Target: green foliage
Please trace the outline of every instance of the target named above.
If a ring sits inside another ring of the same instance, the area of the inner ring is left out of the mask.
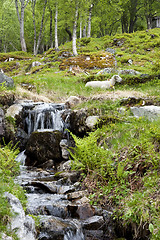
[[[7,88],[5,82],[4,82],[0,84],[0,92],[8,91],[7,90]]]
[[[26,202],[26,199],[24,194],[24,190],[18,185],[14,182],[15,175],[16,176],[19,172],[19,163],[16,162],[15,159],[18,153],[19,153],[18,149],[14,148],[13,148],[11,144],[9,144],[5,146],[0,148],[0,232],[8,232],[6,233],[13,236],[12,233],[7,230],[7,225],[10,221],[10,219],[12,215],[9,205],[4,196],[4,192],[9,192],[13,194],[18,198],[19,198],[23,205],[24,206]],[[14,235],[14,239],[18,239],[15,237]]]
[[[158,198],[159,180],[160,158],[159,154],[160,144],[158,132],[160,131],[159,122],[155,122],[151,123],[142,119],[137,120],[130,118],[124,122],[111,123],[89,134],[89,136],[82,139],[73,136],[76,146],[74,153],[70,153],[73,159],[72,164],[73,169],[81,170],[86,177],[83,181],[89,189],[91,194],[91,203],[102,204],[102,205],[107,203],[115,207],[115,214],[124,224],[128,224],[134,225],[134,233],[139,235],[143,225],[148,224],[150,232],[152,233],[152,239],[158,239],[160,236],[159,220],[160,212],[160,203]]]
[[[79,39],[78,44],[79,42],[80,46],[84,46],[89,45],[87,44],[91,42],[91,38],[88,38],[86,37],[84,38]]]

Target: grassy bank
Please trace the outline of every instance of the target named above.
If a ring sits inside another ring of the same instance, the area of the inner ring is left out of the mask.
[[[26,200],[23,189],[19,185],[14,182],[15,177],[18,175],[19,171],[19,165],[15,160],[16,157],[18,153],[18,149],[12,148],[9,144],[0,148],[0,236],[4,231],[9,236],[11,236],[15,238],[13,239],[17,239],[15,233],[14,233],[7,228],[7,226],[10,222],[13,214],[10,208],[9,204],[4,196],[4,192],[9,192],[16,196],[22,203],[24,207]]]
[[[148,235],[147,231],[149,230],[151,235],[151,239],[160,239],[160,201],[159,197],[160,179],[160,158],[159,154],[160,148],[160,137],[159,133],[160,129],[160,121],[150,123],[144,119],[136,119],[132,117],[121,116],[117,112],[117,120],[106,125],[89,134],[89,136],[82,139],[80,139],[74,136],[76,144],[75,154],[72,154],[73,160],[73,169],[81,170],[83,180],[81,184],[87,187],[90,193],[90,199],[92,204],[99,205],[108,210],[113,210],[115,213],[115,219],[119,221],[123,227],[123,229],[130,229],[131,239],[143,239],[144,234]]]

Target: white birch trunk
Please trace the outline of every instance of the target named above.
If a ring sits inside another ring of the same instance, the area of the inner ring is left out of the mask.
[[[80,40],[82,37],[82,21],[80,21]]]
[[[72,41],[72,45],[73,55],[76,55],[74,56],[78,55],[77,50],[76,42],[77,36],[76,34],[77,30],[77,25],[78,11],[78,6],[76,6],[75,14],[75,18],[73,26],[73,32]]]
[[[56,1],[55,17],[55,50],[58,51],[59,50],[58,45],[58,6]]]
[[[87,36],[87,38],[91,37],[91,18],[93,5],[92,3],[89,9],[88,25]]]
[[[52,25],[52,21],[53,17],[52,19],[53,13],[53,12],[50,8],[50,48],[53,48],[53,36],[52,32],[53,34]]]
[[[24,12],[25,8],[27,5],[28,1],[27,0],[25,5],[25,0],[21,0],[20,3],[21,1],[20,14],[19,11],[18,0],[15,0],[15,4],[18,18],[20,25],[20,37],[21,47],[22,51],[26,52],[27,51],[26,44],[24,36]]]

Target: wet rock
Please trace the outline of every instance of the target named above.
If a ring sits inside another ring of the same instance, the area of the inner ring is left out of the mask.
[[[80,176],[80,173],[76,171],[69,171],[65,172],[61,172],[56,176],[58,179],[61,178],[63,179],[63,182],[67,180],[67,183],[74,183],[78,181]]]
[[[0,85],[3,85],[4,83],[4,86],[9,87],[13,87],[14,86],[14,82],[12,78],[5,75],[4,73],[0,72]]]
[[[85,238],[88,240],[104,240],[103,230],[85,230]],[[112,239],[108,239],[106,240],[110,240]]]
[[[11,194],[6,192],[5,195],[10,205],[12,210],[16,215],[12,218],[10,226],[11,230],[16,230],[16,233],[20,240],[26,240],[30,239],[31,240],[35,240],[36,238],[35,224],[33,219],[29,216],[26,216],[22,206],[20,202],[15,196]]]
[[[70,200],[78,199],[83,197],[87,195],[88,195],[88,194],[87,190],[83,190],[85,191],[81,191],[70,193],[67,195],[67,198]]]
[[[32,132],[32,133],[27,143],[26,148],[26,153],[27,157],[26,164],[30,166],[38,166],[51,159],[55,161],[60,161],[62,156],[61,157],[60,142],[62,138],[62,133],[59,131],[43,131],[41,132]]]
[[[48,160],[42,164],[40,165],[37,166],[44,169],[49,169],[54,168],[54,161],[51,159]]]
[[[60,141],[60,145],[62,153],[62,158],[66,159],[67,161],[69,158],[69,154],[68,150],[69,144],[67,139],[63,139]]]
[[[88,116],[88,113],[86,109],[83,109],[79,110],[75,110],[71,112],[70,117],[70,122],[71,130],[75,135],[80,136],[84,136],[86,134],[87,128],[86,124],[86,120]]]
[[[31,184],[31,186],[37,187],[39,190],[39,192],[44,193],[53,193],[51,194],[57,193],[57,187],[55,183],[53,182],[44,182],[36,181],[32,181]]]
[[[56,240],[82,239],[82,240],[85,238],[76,238],[76,236],[79,237],[83,236],[83,234],[81,231],[80,225],[75,219],[74,221],[69,219],[63,220],[57,217],[49,216],[42,216],[44,217],[40,217],[40,224],[39,229],[40,233],[38,237],[38,240],[42,239],[49,240],[58,239]]]
[[[28,194],[27,195],[28,202],[27,205],[27,213],[37,215],[50,215],[63,218],[66,218],[68,214],[67,206],[69,203],[68,199],[67,201],[66,195],[56,194],[40,194],[30,193]]]
[[[80,205],[76,205],[75,202],[71,205],[68,205],[68,207],[69,215],[73,218],[77,218],[81,220],[84,220],[89,218],[93,216],[94,216],[94,210],[89,203],[82,204]]]
[[[94,216],[92,217],[91,217],[87,219],[84,221],[83,222],[83,228],[87,229],[88,230],[99,230],[103,228],[104,228],[104,222],[105,224],[103,217],[101,216]]]
[[[69,185],[71,186],[61,186],[59,187],[57,192],[59,193],[57,194],[66,194],[72,192],[74,192],[76,188],[75,187],[74,185]]]
[[[16,131],[14,136],[15,140],[14,138],[15,145],[16,143],[18,148],[19,147],[22,152],[25,148],[26,144],[28,140],[28,136],[26,132],[22,129],[18,127],[14,130]]]
[[[68,161],[60,163],[58,167],[58,171],[67,171],[71,170],[71,160],[68,160]]]

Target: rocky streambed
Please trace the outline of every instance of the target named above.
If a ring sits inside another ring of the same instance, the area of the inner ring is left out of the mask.
[[[22,213],[18,216],[16,222],[21,223],[21,225],[14,225],[13,228],[16,227],[21,240],[29,239],[32,240],[36,239],[57,240],[65,239],[63,240],[106,239],[115,239],[114,225],[112,219],[112,214],[111,212],[94,207],[89,204],[88,194],[87,190],[82,190],[79,180],[80,173],[70,170],[70,160],[59,164],[57,168],[58,173],[55,173],[55,171],[52,167],[44,169],[32,167],[21,166],[21,174],[17,177],[16,181],[26,190],[27,202],[26,215],[27,213],[27,223],[26,220],[26,216],[22,221]],[[13,200],[14,209],[19,208],[20,213],[22,210],[14,199],[14,196],[9,195],[7,199]],[[17,158],[17,161],[24,163],[26,157],[23,151]],[[37,225],[35,228],[32,221],[29,216],[36,216]],[[27,230],[22,233],[23,226],[28,227]]]
[[[17,213],[10,226],[12,230],[16,230],[20,240],[76,240],[108,240],[117,239],[117,237],[124,236],[123,231],[113,220],[113,212],[98,208],[90,205],[89,194],[86,189],[82,189],[80,181],[80,173],[75,171],[71,171],[69,156],[67,149],[74,146],[73,140],[70,136],[66,128],[78,136],[83,137],[88,130],[92,130],[99,116],[88,116],[87,110],[83,109],[78,111],[69,109],[63,104],[55,104],[35,103],[31,101],[20,101],[7,109],[6,117],[15,117],[16,125],[16,129],[10,133],[5,134],[7,130],[2,111],[1,118],[1,133],[9,138],[14,142],[19,142],[19,146],[22,151],[17,158],[17,161],[21,162],[21,172],[16,181],[26,190],[27,202],[25,213],[18,199],[12,195],[6,192],[6,196],[14,212]],[[147,116],[143,114],[150,119],[158,117],[160,112],[159,107],[152,106],[131,107],[131,110],[136,117],[142,116],[140,113],[148,111]],[[3,235],[2,240],[12,240],[7,236]],[[129,232],[128,229],[127,239],[132,239]],[[131,99],[126,99],[127,103]],[[37,220],[35,224],[33,219]]]

